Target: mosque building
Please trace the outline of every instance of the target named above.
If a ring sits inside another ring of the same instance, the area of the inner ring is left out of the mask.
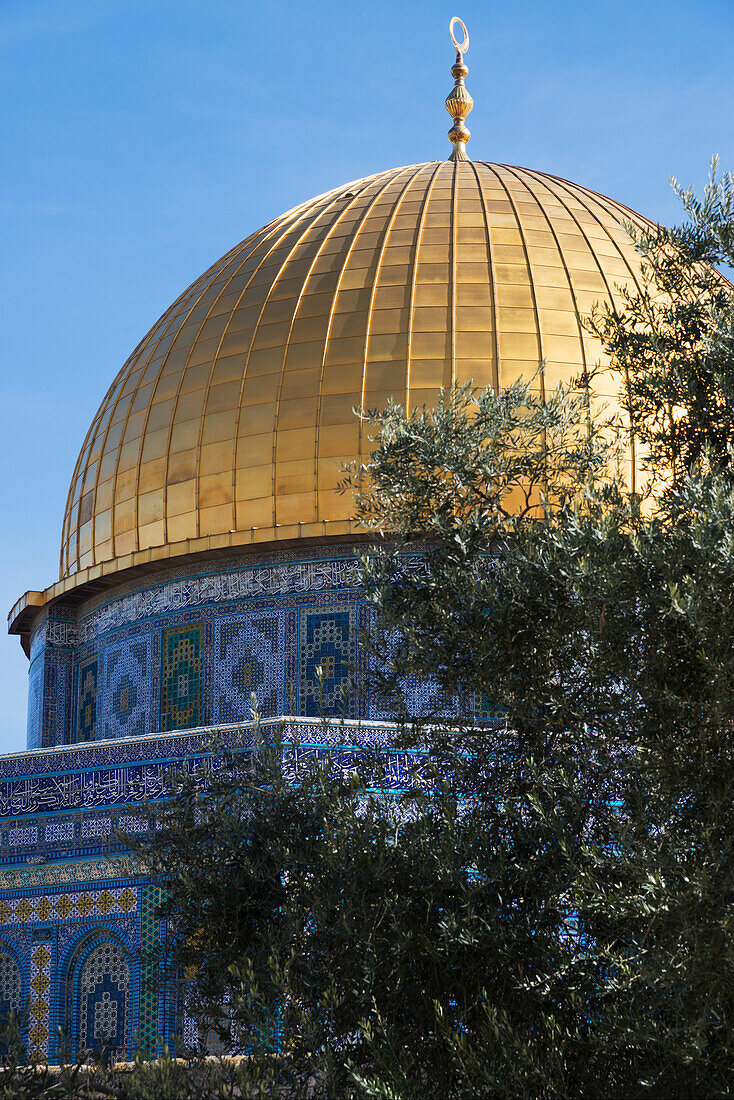
[[[59,580],[44,589],[26,591],[10,612],[9,625],[29,658],[27,751],[0,757],[0,1004],[27,1010],[28,1053],[52,1060],[59,1055],[57,1028],[64,1028],[74,1052],[106,1043],[120,1058],[191,1030],[148,959],[164,933],[156,914],[160,888],[114,840],[116,831],[142,828],[135,808],[164,793],[164,772],[174,762],[193,769],[207,755],[211,730],[247,732],[254,691],[266,722],[283,719],[298,761],[329,745],[345,752],[363,743],[390,745],[390,720],[359,686],[364,663],[356,642],[368,612],[353,575],[361,541],[349,496],[335,492],[345,461],[367,458],[370,442],[353,408],[383,406],[390,395],[410,409],[434,402],[439,390],[457,381],[502,387],[525,375],[542,391],[581,375],[604,357],[582,322],[595,303],[619,299],[619,288],[640,283],[640,261],[623,223],[649,228],[650,223],[612,199],[541,171],[467,159],[466,29],[456,19],[454,87],[446,103],[453,120],[451,158],[383,171],[311,199],[252,233],[204,272],[163,314],[114,378],[85,437],[72,477],[62,529]],[[606,372],[589,382],[591,412],[616,403],[619,383]],[[342,721],[343,688],[356,673],[357,683]],[[627,454],[631,482],[637,475],[633,441]]]

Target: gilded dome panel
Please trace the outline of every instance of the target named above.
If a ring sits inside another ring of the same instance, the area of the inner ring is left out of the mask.
[[[536,385],[549,388],[601,360],[601,349],[582,327],[581,317],[639,277],[639,259],[621,223],[650,224],[625,207],[579,186],[539,172],[480,162],[433,162],[396,169],[349,184],[293,209],[243,241],[199,277],[156,323],[119,373],[93,420],[73,475],[63,527],[60,576],[91,575],[200,549],[351,532],[351,500],[334,492],[344,462],[366,454],[369,442],[352,412],[354,406],[382,406],[390,394],[411,408],[434,401],[440,387],[471,379],[478,385],[502,386],[536,373],[540,359],[547,361]],[[609,375],[602,375],[591,404],[614,403],[619,386]]]

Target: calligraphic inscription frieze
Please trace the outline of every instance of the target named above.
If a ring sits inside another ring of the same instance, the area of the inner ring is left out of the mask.
[[[59,775],[39,776],[0,783],[0,819],[36,813],[48,813],[60,810],[86,809],[164,799],[168,792],[166,777],[172,764],[153,763],[132,765],[82,773],[67,772]],[[193,774],[204,775],[222,765],[216,758],[207,757],[183,761],[175,765]]]
[[[172,761],[206,753],[213,734],[226,747],[247,746],[254,743],[258,736],[272,736],[273,731],[279,731],[284,741],[318,742],[343,747],[354,742],[388,746],[394,741],[395,732],[390,723],[375,721],[365,723],[359,720],[293,718],[285,716],[262,720],[257,735],[251,726],[234,723],[165,734],[156,733],[128,739],[104,740],[83,745],[61,746],[46,750],[8,754],[0,759],[0,780],[77,770],[95,770],[113,766],[123,766],[138,761]]]
[[[75,630],[73,641],[78,644],[126,625],[170,612],[247,598],[333,589],[356,589],[358,585],[356,574],[356,559],[288,563],[252,568],[225,573],[171,580],[113,601],[81,618],[74,628],[69,624],[50,621],[46,624],[47,639],[50,644],[68,644]]]
[[[359,590],[358,561],[355,556],[301,562],[283,562],[199,576],[176,577],[108,602],[81,614],[75,623],[49,618],[37,627],[40,641],[56,646],[80,645],[115,629],[160,615],[191,608],[251,598],[333,590]],[[405,555],[402,567],[412,572],[421,568],[420,555]],[[34,646],[39,647],[34,635]]]
[[[216,755],[208,754],[183,760],[123,765],[105,769],[36,776],[0,782],[0,818],[11,818],[57,811],[82,810],[164,799],[169,793],[168,776],[181,768],[205,785],[209,776],[222,768],[222,760]],[[335,746],[289,740],[283,747],[284,771],[295,779],[298,771],[326,758],[332,759],[336,769],[345,774],[378,761],[372,753],[377,746]],[[421,778],[427,765],[427,758],[379,747],[379,770],[388,786],[398,787]],[[244,751],[254,751],[251,743]]]

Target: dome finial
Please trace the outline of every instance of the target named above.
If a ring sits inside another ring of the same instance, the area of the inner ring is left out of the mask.
[[[455,80],[455,85],[446,100],[446,109],[454,120],[454,124],[448,133],[453,149],[449,159],[453,161],[465,161],[469,159],[466,153],[465,147],[471,135],[469,130],[463,122],[473,108],[473,100],[463,82],[468,73],[468,69],[464,63],[463,56],[469,45],[469,36],[466,26],[460,18],[454,16],[450,21],[449,27],[450,37],[456,49],[456,61],[451,70]],[[463,32],[463,41],[458,42],[454,33],[454,28],[457,23]]]

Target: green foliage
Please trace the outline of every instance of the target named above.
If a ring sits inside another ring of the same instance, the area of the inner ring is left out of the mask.
[[[596,786],[599,802],[615,810],[595,837],[582,817],[563,837],[579,849],[569,873],[568,895],[583,935],[583,959],[599,979],[596,996],[586,999],[585,1081],[572,1076],[581,1039],[559,1014],[556,1052],[564,1050],[563,1088],[552,1082],[553,1060],[542,1061],[549,1092],[591,1095],[729,1095],[734,1088],[733,798],[734,780],[734,499],[731,482],[731,290],[700,261],[731,256],[732,182],[711,183],[702,205],[683,195],[693,222],[639,242],[648,261],[646,290],[626,297],[626,311],[607,310],[597,328],[623,377],[637,435],[649,446],[651,472],[668,487],[642,511],[639,499],[626,493],[602,430],[592,453],[561,447],[562,460],[535,471],[541,507],[507,516],[495,504],[503,485],[481,459],[501,447],[510,421],[517,420],[510,457],[537,441],[545,411],[528,391],[447,394],[436,413],[389,408],[384,417],[364,414],[374,426],[387,425],[366,468],[351,475],[360,490],[360,517],[383,537],[364,567],[368,595],[380,615],[382,632],[376,653],[392,641],[389,670],[376,674],[377,686],[395,700],[407,676],[435,678],[440,702],[463,690],[499,701],[515,744],[498,759],[496,733],[465,725],[459,738],[485,766],[466,778],[481,799],[496,797],[495,776],[505,773],[508,797],[522,796],[524,761],[530,755],[554,776],[560,767],[575,798]],[[582,410],[561,392],[549,401],[552,427],[559,423],[555,400],[565,405],[564,437],[581,438]],[[547,968],[546,985],[561,1002],[575,990],[575,967]],[[458,510],[450,508],[454,484],[472,486]],[[423,543],[421,567],[406,567],[406,554]],[[465,1053],[481,1062],[487,1051],[476,1045]],[[652,280],[668,297],[653,295]],[[548,787],[534,783],[533,798]]]
[[[278,1096],[281,1100],[305,1100],[322,1095],[319,1079],[308,1073],[299,1073],[276,1058],[206,1058],[195,1053],[183,1058],[173,1058],[166,1048],[156,1060],[147,1060],[138,1055],[133,1063],[110,1063],[104,1056],[90,1062],[68,1059],[55,1066],[42,1061],[27,1063],[23,1021],[11,1012],[0,1024],[0,1097],[44,1100],[58,1097],[64,1100],[103,1100],[110,1097],[119,1100],[224,1100],[230,1098],[251,1097],[255,1100]]]
[[[717,179],[715,159],[702,202],[675,185],[689,219],[686,224],[670,229],[663,227],[644,233],[628,228],[643,258],[641,289],[622,288],[620,305],[597,307],[588,324],[601,339],[610,357],[610,369],[621,372],[625,380],[625,398],[636,437],[648,451],[647,462],[654,479],[677,483],[698,463],[720,471],[730,468],[734,431],[734,314],[730,287],[710,263],[734,264],[734,184],[730,175]]]
[[[394,403],[383,414],[366,414],[369,423],[382,429],[370,465],[353,472],[346,484],[356,486],[360,522],[379,533],[390,532],[362,565],[366,596],[378,613],[367,645],[376,655],[389,653],[389,662],[375,660],[373,689],[384,695],[393,714],[405,713],[402,685],[408,675],[432,679],[439,688],[433,718],[458,690],[500,702],[524,752],[534,752],[574,723],[587,704],[578,692],[609,693],[606,647],[599,645],[593,670],[579,665],[578,650],[585,647],[589,625],[602,612],[592,576],[584,577],[585,540],[595,524],[612,569],[630,514],[616,479],[618,431],[612,423],[589,423],[585,394],[560,387],[545,400],[520,381],[507,390],[475,394],[466,386],[442,394],[436,410],[417,409],[408,416]],[[560,535],[563,523],[578,531],[573,563],[565,561],[570,548]],[[568,599],[568,569],[573,570],[579,587],[574,599]],[[420,566],[410,555],[420,552]]]
[[[169,894],[162,911],[170,920],[172,954],[180,965],[197,965],[196,998],[205,1019],[219,1012],[223,1035],[235,1046],[255,1046],[254,1056],[275,1048],[294,1065],[319,1067],[334,1094],[371,1090],[388,1063],[402,1069],[398,1095],[423,1095],[428,1081],[439,1095],[452,1095],[502,1077],[506,1095],[534,1095],[533,1081],[553,1049],[552,1036],[559,1027],[580,1036],[573,1058],[583,1049],[590,1007],[597,1002],[603,978],[579,951],[570,927],[570,888],[588,859],[578,834],[603,844],[608,813],[600,812],[595,792],[573,790],[562,771],[525,762],[519,798],[518,768],[493,780],[495,797],[456,797],[461,760],[453,757],[450,776],[416,763],[415,787],[400,796],[385,794],[380,754],[364,753],[359,776],[348,783],[324,766],[300,773],[297,785],[283,778],[284,746],[277,741],[254,752],[232,753],[206,793],[197,792],[192,779],[181,777],[174,804],[154,810],[159,825],[154,845],[139,845],[151,869],[169,879]],[[513,1047],[497,1048],[491,1071],[485,1055],[479,1082],[459,1058],[462,1049],[479,1050],[500,1028],[512,1036]],[[549,975],[559,967],[574,974],[575,996],[559,998]],[[515,1064],[518,1047],[526,1048],[536,1068]]]
[[[363,582],[376,619],[365,644],[374,657],[373,685],[398,717],[416,770],[402,795],[389,794],[380,753],[364,753],[349,781],[327,763],[289,778],[287,743],[227,754],[204,794],[185,775],[175,781],[172,803],[150,810],[159,828],[136,845],[151,870],[167,880],[170,966],[191,974],[192,1001],[233,1045],[250,1045],[255,1066],[277,1048],[282,1065],[313,1074],[326,1095],[559,1097],[728,1096],[734,1092],[734,491],[731,476],[731,292],[700,261],[731,257],[733,186],[713,179],[701,205],[684,192],[688,225],[639,241],[650,271],[643,292],[592,320],[623,376],[637,439],[647,445],[659,495],[646,501],[628,492],[618,468],[619,425],[590,423],[584,389],[560,389],[543,401],[522,383],[498,394],[459,388],[444,394],[436,410],[364,412],[377,440],[369,464],[350,473],[361,520],[377,537],[363,564]],[[420,716],[411,711],[410,677],[435,684],[435,703]],[[494,704],[495,721],[475,721],[471,698]]]

